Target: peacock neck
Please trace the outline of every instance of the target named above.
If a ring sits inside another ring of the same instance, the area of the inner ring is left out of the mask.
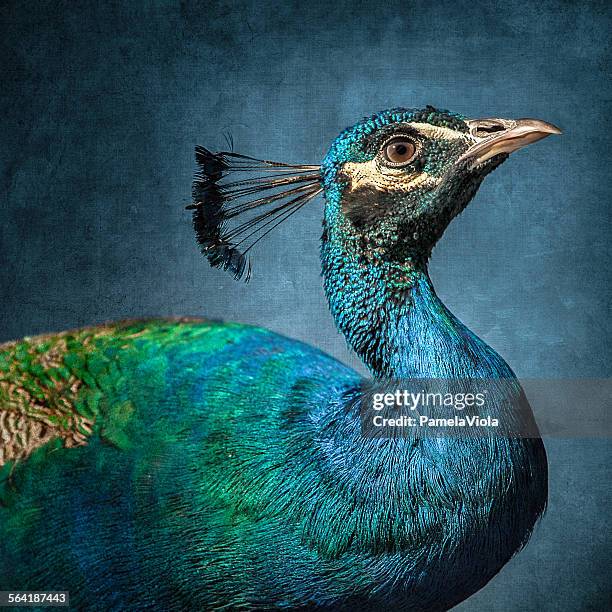
[[[339,329],[376,378],[505,378],[513,376],[511,369],[497,353],[456,318],[437,296],[424,263],[368,265],[345,258],[329,258],[323,248],[323,272],[326,290],[332,314]]]

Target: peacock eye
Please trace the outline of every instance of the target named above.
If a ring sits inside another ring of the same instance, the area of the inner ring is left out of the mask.
[[[384,159],[390,166],[399,167],[406,165],[414,158],[416,151],[416,147],[414,143],[404,136],[394,138],[386,143],[383,147],[382,151]]]

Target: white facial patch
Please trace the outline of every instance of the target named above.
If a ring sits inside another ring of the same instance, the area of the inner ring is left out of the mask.
[[[357,190],[361,188],[372,188],[382,191],[396,191],[409,192],[415,189],[424,187],[435,188],[440,182],[442,177],[433,177],[426,172],[408,173],[400,168],[381,167],[375,159],[364,162],[346,162],[343,167],[343,171],[351,180],[351,190]]]
[[[454,130],[450,128],[442,126],[438,126],[427,123],[409,123],[408,126],[418,131],[428,138],[440,140],[465,140],[469,139],[469,135],[467,133]]]

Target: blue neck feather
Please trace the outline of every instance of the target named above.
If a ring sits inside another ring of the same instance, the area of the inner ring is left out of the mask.
[[[407,378],[506,378],[514,376],[510,368],[500,356],[453,315],[437,296],[427,273],[419,272],[414,283],[407,292],[404,300],[389,309],[388,322],[384,330],[386,353],[384,374]]]
[[[329,163],[324,173],[327,205],[325,209],[321,256],[324,286],[334,320],[350,346],[362,359],[375,377],[412,378],[515,378],[512,370],[498,354],[464,325],[449,311],[436,294],[427,271],[426,257],[413,256],[401,263],[384,260],[368,261],[360,247],[359,239],[342,213],[342,182],[337,179],[338,163]]]
[[[389,264],[369,265],[347,255],[338,242],[332,239],[323,242],[322,258],[325,287],[332,314],[340,331],[376,377],[411,378],[511,378],[515,376],[505,361],[491,348],[464,325],[449,311],[436,294],[424,264]]]

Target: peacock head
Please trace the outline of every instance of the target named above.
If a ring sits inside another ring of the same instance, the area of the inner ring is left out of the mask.
[[[428,107],[420,110],[394,109],[385,111],[363,120],[340,134],[333,143],[321,166],[284,164],[243,156],[231,151],[213,153],[199,146],[195,151],[200,170],[194,185],[194,224],[200,245],[212,265],[227,269],[237,277],[250,276],[249,253],[254,245],[278,225],[323,191],[326,199],[323,240],[324,264],[326,258],[397,271],[426,262],[434,246],[452,219],[465,209],[485,177],[505,160],[510,153],[560,130],[548,122],[531,119],[467,119],[461,115]]]
[[[421,110],[396,109],[385,111],[364,120],[340,134],[331,147],[322,165],[322,175],[326,199],[325,226],[328,239],[341,242],[345,253],[364,262],[401,266],[406,263],[421,263],[428,259],[432,249],[452,219],[464,210],[475,194],[486,175],[499,166],[513,151],[561,130],[548,123],[531,119],[508,120],[502,119],[488,119],[470,120],[460,115],[428,107]]]

